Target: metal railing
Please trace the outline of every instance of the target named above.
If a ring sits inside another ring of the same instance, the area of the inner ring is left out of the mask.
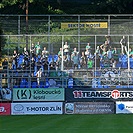
[[[33,77],[32,74],[29,72],[20,72],[12,70],[11,70],[7,73],[1,71],[0,75],[0,79],[1,83],[0,86],[6,88],[52,88],[79,88],[83,89],[86,88],[90,89],[103,88],[113,88],[113,89],[118,87],[119,88],[133,88],[133,70],[128,71],[128,69],[116,69],[107,68],[103,69],[99,69],[95,71],[94,69],[84,69],[74,70],[54,71],[49,71],[47,76],[45,75],[40,78],[39,77],[40,84],[38,84],[38,79],[35,74]]]
[[[101,34],[109,34],[107,35],[114,34],[132,34],[133,16],[132,14],[113,14],[109,15],[105,14],[98,14],[92,15],[92,14],[72,15],[28,15],[28,23],[26,20],[27,15],[14,15],[0,14],[0,23],[3,30],[5,34],[19,34],[17,35],[26,34],[36,34],[59,35],[61,34],[66,35],[70,34],[70,32],[74,35],[87,35],[96,34],[94,35]]]

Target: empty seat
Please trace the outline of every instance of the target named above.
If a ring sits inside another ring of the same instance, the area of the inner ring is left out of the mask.
[[[20,83],[20,88],[26,88],[27,87],[26,84],[28,84],[26,80],[27,79],[22,79]]]
[[[133,58],[130,58],[130,68],[133,68]]]
[[[39,88],[44,88],[45,86],[43,81],[40,81],[40,85]]]
[[[37,82],[32,82],[31,85],[32,88],[37,88],[38,86],[37,87]]]
[[[55,63],[58,59],[58,55],[54,55],[54,61]]]
[[[53,57],[54,56],[50,55],[48,57],[48,61],[50,64],[53,60]]]
[[[128,63],[126,59],[123,59],[121,62],[121,68],[127,68],[128,67]]]

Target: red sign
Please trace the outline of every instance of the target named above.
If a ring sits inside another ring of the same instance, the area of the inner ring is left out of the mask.
[[[120,97],[120,92],[117,90],[113,90],[112,93],[112,98],[117,99]]]
[[[0,115],[10,115],[11,113],[11,104],[9,103],[0,103]]]

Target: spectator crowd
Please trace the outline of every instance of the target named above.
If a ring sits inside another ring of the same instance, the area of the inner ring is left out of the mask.
[[[80,51],[75,47],[71,48],[67,41],[65,42],[63,47],[59,48],[59,52],[54,55],[51,55],[46,46],[41,46],[40,41],[35,44],[33,42],[30,49],[27,49],[25,46],[22,53],[20,53],[16,50],[13,51],[12,60],[12,64],[11,69],[15,72],[16,76],[20,76],[24,77],[26,76],[30,76],[31,84],[36,82],[37,84],[38,85],[34,87],[40,86],[45,80],[45,86],[46,88],[47,80],[46,82],[46,77],[56,77],[57,71],[63,70],[74,69],[72,70],[89,69],[93,69],[94,67],[97,69],[108,68],[128,68],[128,58],[130,58],[130,68],[133,68],[133,51],[129,44],[129,50],[128,48],[128,44],[127,40],[125,36],[124,35],[120,41],[119,41],[121,48],[119,48],[112,44],[111,37],[107,35],[105,35],[105,41],[102,45],[97,45],[96,48],[89,42],[86,44],[85,48]],[[5,73],[8,69],[8,63],[6,59],[2,64]],[[15,84],[21,84],[21,77],[20,80],[17,79]],[[55,81],[50,79],[50,83],[54,85]],[[19,75],[22,71],[24,75]],[[2,75],[3,77],[5,76],[6,77],[8,75]]]

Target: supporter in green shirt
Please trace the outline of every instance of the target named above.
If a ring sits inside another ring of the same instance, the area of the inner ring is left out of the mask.
[[[40,53],[40,48],[41,50],[40,43],[39,41],[35,46],[36,51],[36,55],[39,55]]]

